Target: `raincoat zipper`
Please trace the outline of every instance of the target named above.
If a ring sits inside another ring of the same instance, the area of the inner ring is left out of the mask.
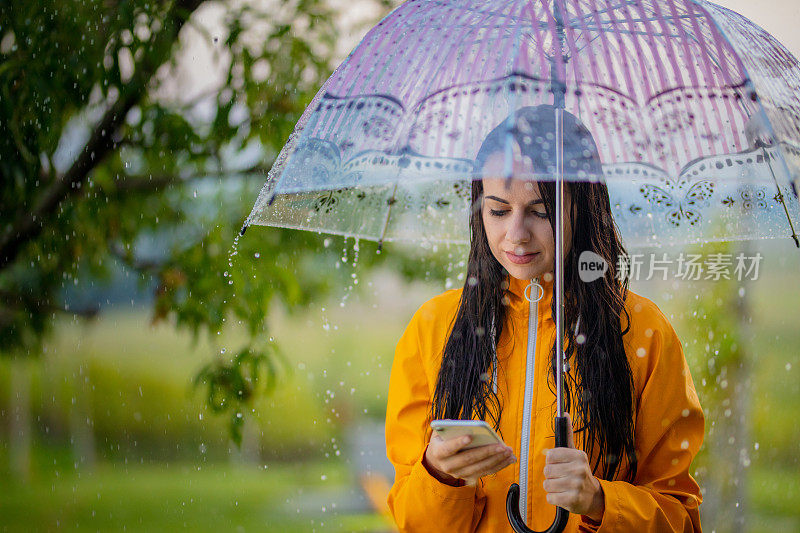
[[[519,478],[520,492],[520,498],[519,503],[522,520],[527,521],[526,511],[527,507],[528,481],[528,471],[531,419],[535,370],[535,352],[538,323],[538,300],[530,299],[529,304],[529,315],[527,351],[525,378],[525,389],[524,394],[522,430],[520,440]]]

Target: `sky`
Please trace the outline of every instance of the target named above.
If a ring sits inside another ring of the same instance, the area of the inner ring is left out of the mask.
[[[735,11],[753,21],[774,36],[796,56],[800,58],[800,7],[800,0],[716,0],[714,3]]]

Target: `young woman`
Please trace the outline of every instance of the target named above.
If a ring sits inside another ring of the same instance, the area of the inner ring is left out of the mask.
[[[553,290],[555,188],[552,181],[507,180],[505,139],[513,138],[512,175],[552,175],[556,147],[551,132],[555,131],[554,107],[542,106],[517,111],[510,130],[505,121],[485,139],[476,159],[481,178],[473,180],[470,253],[464,287],[433,298],[416,312],[398,344],[391,375],[386,424],[387,453],[397,473],[387,502],[401,531],[510,531],[505,508],[507,489],[516,481],[521,487],[520,513],[530,528],[542,531],[552,523],[557,505],[571,512],[566,531],[652,532],[700,531],[698,508],[701,501],[700,489],[688,472],[703,439],[704,418],[678,338],[667,319],[652,302],[627,290],[625,274],[617,271],[618,257],[626,254],[612,217],[606,185],[599,182],[569,182],[565,202],[565,343],[569,369],[566,379],[566,408],[572,415],[567,448],[554,448],[553,420],[555,412]],[[597,148],[588,130],[571,114],[564,112],[564,161],[568,172],[602,175]],[[444,441],[431,434],[431,419],[484,419],[497,429],[505,444],[466,449],[469,438]],[[603,277],[589,283],[580,280],[577,259],[586,249],[602,257],[610,267]]]

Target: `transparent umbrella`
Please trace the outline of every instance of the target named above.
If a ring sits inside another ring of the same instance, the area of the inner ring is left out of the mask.
[[[617,223],[627,246],[791,237],[798,248],[800,152],[800,64],[777,40],[739,14],[703,0],[407,1],[372,29],[325,83],[306,110],[274,164],[245,226],[260,224],[326,232],[376,240],[467,242],[471,180],[480,177],[473,164],[482,139],[506,119],[510,130],[516,110],[550,104],[555,112],[552,130],[531,129],[532,142],[554,143],[559,154],[571,141],[560,126],[564,109],[579,118],[596,140]],[[545,173],[513,176],[520,179],[554,180],[561,192],[564,180],[597,180],[597,175],[557,157]],[[527,531],[513,490],[509,492],[508,516],[516,531]],[[563,260],[556,257],[556,302],[563,302]],[[557,429],[561,419],[562,357],[557,367]],[[562,529],[568,515],[560,508],[549,531]],[[563,308],[557,303],[557,344],[563,337]],[[556,219],[556,250],[563,236],[561,216]],[[561,193],[556,195],[556,211],[560,213]]]

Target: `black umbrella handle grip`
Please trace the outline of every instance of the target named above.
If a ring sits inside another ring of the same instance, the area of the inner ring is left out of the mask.
[[[507,496],[506,505],[506,509],[509,522],[516,533],[540,533],[529,529],[521,517],[519,510],[520,488],[518,484],[514,483],[510,487]],[[551,525],[541,533],[561,533],[566,526],[569,516],[568,510],[557,506],[555,519]],[[567,447],[567,417],[556,417],[554,421],[555,423],[555,443],[556,447]]]

